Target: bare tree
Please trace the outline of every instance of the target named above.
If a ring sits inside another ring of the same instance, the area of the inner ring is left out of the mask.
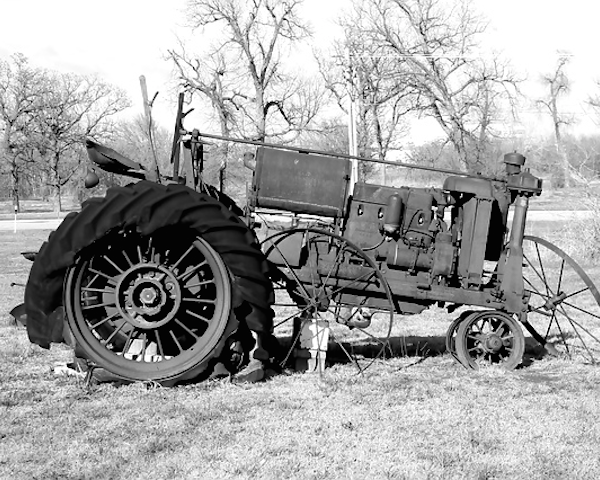
[[[18,212],[19,208],[19,186],[22,163],[32,158],[31,146],[29,142],[29,133],[33,119],[40,108],[40,100],[45,88],[44,78],[46,74],[43,70],[31,67],[26,57],[21,54],[15,54],[7,61],[0,59],[0,160],[3,168],[7,169],[10,177],[10,183],[11,197]]]
[[[406,115],[412,111],[411,96],[412,90],[408,82],[403,82],[397,68],[397,62],[363,29],[360,2],[354,1],[352,9],[338,22],[344,31],[343,39],[335,43],[332,52],[317,55],[320,71],[328,91],[332,93],[339,107],[350,116],[349,108],[353,108],[356,122],[358,155],[366,157],[374,156],[384,161],[390,149],[400,146],[398,140],[406,130],[404,120]],[[362,164],[361,174],[363,178],[370,173]]]
[[[569,54],[561,54],[558,58],[554,71],[548,74],[542,75],[541,80],[542,84],[547,88],[547,94],[545,98],[538,100],[538,104],[547,110],[550,116],[552,121],[556,152],[560,160],[562,171],[562,180],[565,186],[569,185],[571,176],[570,167],[567,153],[564,147],[563,142],[562,128],[570,124],[573,120],[568,116],[561,113],[559,106],[559,101],[570,92],[570,81],[565,71],[570,59]]]
[[[600,79],[595,81],[597,92],[589,96],[587,102],[594,112],[598,122],[600,122]]]
[[[486,58],[479,53],[481,35],[485,32],[486,24],[471,8],[468,2],[444,0],[366,0],[360,4],[360,16],[363,30],[395,60],[400,82],[406,82],[413,92],[412,103],[416,112],[434,118],[445,133],[447,140],[453,147],[463,168],[470,170],[480,170],[485,164],[485,146],[495,118],[504,101],[510,101],[517,93],[518,80],[510,72],[506,64],[495,57]]]
[[[320,97],[313,84],[301,78],[300,74],[291,72],[289,65],[284,66],[284,60],[296,43],[310,35],[308,30],[297,14],[303,0],[257,0],[246,2],[235,0],[189,0],[192,26],[205,32],[211,27],[220,27],[219,34],[211,47],[201,55],[189,54],[181,43],[177,50],[168,51],[174,63],[180,83],[190,91],[199,93],[208,99],[218,118],[222,134],[234,133],[256,140],[276,137],[280,138],[303,129],[313,120],[318,110]]]
[[[124,92],[94,77],[90,77],[53,72],[47,76],[47,86],[41,100],[42,107],[33,120],[35,124],[35,140],[37,149],[46,161],[45,166],[49,174],[48,184],[56,199],[56,210],[61,211],[61,190],[75,173],[85,157],[82,153],[83,141],[88,137],[103,137],[114,127],[110,119],[130,105],[129,101]]]

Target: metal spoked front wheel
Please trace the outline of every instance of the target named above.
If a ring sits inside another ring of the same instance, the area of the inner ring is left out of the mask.
[[[474,369],[492,365],[498,365],[508,370],[514,369],[521,363],[524,351],[525,341],[520,325],[511,315],[498,311],[490,310],[473,312],[460,322],[456,336],[456,353],[461,364],[466,367]]]
[[[533,330],[533,334],[546,348],[551,354],[564,356],[589,363],[597,363],[600,359],[600,293],[590,278],[578,264],[562,250],[546,240],[532,236],[524,236],[523,253],[524,257],[523,274],[525,289],[530,295],[526,327]]]

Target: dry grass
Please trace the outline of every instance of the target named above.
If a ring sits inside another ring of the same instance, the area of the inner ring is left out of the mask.
[[[426,356],[429,345],[414,345],[409,356],[399,356],[373,366],[365,376],[356,376],[351,366],[337,365],[322,375],[281,375],[261,384],[246,386],[217,382],[168,389],[141,384],[118,387],[103,385],[87,388],[79,378],[52,376],[50,365],[69,358],[69,350],[55,345],[49,352],[29,344],[24,331],[11,325],[5,312],[0,319],[0,479],[143,479],[174,478],[207,479],[231,478],[374,479],[497,479],[600,478],[600,371],[597,367],[556,360],[536,360],[529,366],[511,373],[495,368],[470,373],[457,366],[448,355]],[[6,312],[19,301],[23,291],[8,284],[25,280],[29,265],[17,252],[38,247],[48,232],[22,232],[15,235],[6,232],[0,239],[0,260],[4,268],[0,280],[3,291],[0,310]],[[435,309],[422,315],[399,320],[393,332],[410,335],[405,343],[441,340],[450,318]]]

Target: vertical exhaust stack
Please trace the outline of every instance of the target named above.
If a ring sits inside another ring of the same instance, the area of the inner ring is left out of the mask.
[[[505,155],[504,159],[507,175],[507,187],[514,201],[514,211],[505,270],[505,274],[502,283],[502,289],[507,294],[507,303],[519,298],[523,298],[524,284],[522,273],[523,257],[523,250],[522,246],[529,203],[529,198],[534,195],[539,196],[542,191],[542,180],[532,175],[528,170],[522,171],[525,160],[525,156],[515,152]],[[521,305],[509,305],[514,311],[520,311],[527,308],[527,304]]]

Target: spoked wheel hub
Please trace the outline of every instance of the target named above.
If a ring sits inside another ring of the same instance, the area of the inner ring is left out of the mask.
[[[124,320],[136,328],[149,329],[157,328],[166,324],[173,319],[180,307],[182,298],[182,293],[180,284],[173,272],[163,266],[155,264],[142,264],[133,266],[125,272],[116,287],[116,305]]]

